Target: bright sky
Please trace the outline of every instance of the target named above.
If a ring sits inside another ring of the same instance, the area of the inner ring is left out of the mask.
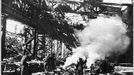
[[[134,0],[103,0],[103,2],[114,3],[119,3],[120,4],[125,3],[132,4],[132,1]]]
[[[83,2],[83,0],[67,0],[70,1],[74,1],[79,2]]]
[[[119,3],[119,4],[123,3],[127,3],[132,4],[132,1],[134,0],[103,0],[103,2],[112,3]],[[80,2],[84,0],[68,0],[71,1],[73,1]]]
[[[6,29],[7,31],[15,33],[16,31],[16,33],[20,33],[23,29],[24,28],[24,24],[23,24],[20,22],[13,20],[9,19],[7,20]]]

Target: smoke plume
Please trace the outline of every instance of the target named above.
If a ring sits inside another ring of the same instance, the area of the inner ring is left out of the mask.
[[[87,24],[87,26],[83,29],[85,30],[79,31],[78,30],[76,34],[80,41],[81,45],[81,46],[75,49],[73,49],[73,55],[67,58],[64,66],[67,66],[73,63],[77,63],[77,62],[80,57],[84,59],[88,58],[87,59],[87,63],[86,63],[89,68],[91,64],[95,62],[96,59],[103,59],[107,56],[110,56],[111,52],[117,51],[121,53],[124,53],[126,49],[129,44],[129,40],[130,40],[126,34],[127,30],[126,26],[122,21],[120,17],[116,15],[117,16],[109,16],[109,17],[102,15],[104,16],[99,16],[95,19],[90,20]]]

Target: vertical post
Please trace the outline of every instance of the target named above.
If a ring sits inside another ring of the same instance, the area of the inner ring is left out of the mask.
[[[26,43],[28,39],[27,32],[27,27],[24,27],[24,31],[25,43]],[[25,48],[27,49],[28,45],[27,47],[27,43]]]
[[[5,44],[6,32],[6,25],[7,15],[3,14],[2,17],[2,39],[1,37],[2,43],[1,45],[2,49],[1,53],[2,51],[2,59],[3,59],[6,53],[5,48]]]
[[[34,46],[33,53],[33,57],[37,57],[35,56],[36,54],[36,48],[37,50],[36,46],[37,46],[36,42],[37,44],[36,39],[37,37],[36,30],[35,28],[34,37],[35,35],[34,40]]]
[[[97,11],[97,6],[95,7],[96,9],[96,13]]]
[[[45,45],[46,47],[46,39],[45,41],[46,37],[45,39],[45,34],[43,34],[42,38],[43,50],[47,49],[46,48]]]

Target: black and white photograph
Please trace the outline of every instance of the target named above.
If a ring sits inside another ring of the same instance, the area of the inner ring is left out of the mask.
[[[134,75],[133,52],[133,0],[1,0],[1,48],[0,52],[1,64],[1,70],[0,75]]]

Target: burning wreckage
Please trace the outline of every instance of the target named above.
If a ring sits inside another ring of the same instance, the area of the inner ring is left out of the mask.
[[[50,6],[46,7],[40,4],[42,6],[38,6],[38,0],[32,3],[32,1],[28,0],[30,6],[25,10],[26,14],[31,14],[27,16],[34,19],[38,21],[37,17],[40,23],[35,23],[41,25],[39,26],[34,26],[28,25],[32,27],[24,26],[24,33],[18,34],[14,33],[6,34],[6,42],[6,47],[7,53],[12,54],[9,52],[13,50],[13,52],[18,55],[11,55],[9,58],[8,56],[4,58],[2,54],[3,63],[2,64],[2,75],[12,75],[10,74],[17,75],[98,75],[102,74],[103,75],[132,75],[133,70],[132,63],[132,58],[127,59],[127,53],[133,55],[129,51],[133,48],[129,48],[132,44],[131,39],[132,41],[132,35],[131,37],[132,31],[132,5],[130,4],[127,5],[127,9],[123,9],[119,8],[120,12],[114,9],[118,7],[110,7],[109,5],[119,6],[119,4],[104,3],[102,2],[99,3],[101,5],[95,6],[93,5],[98,4],[98,0],[90,1],[95,4],[89,3],[89,1],[85,0],[82,2],[77,2],[68,0],[62,1],[48,1],[43,5],[47,5],[51,2]],[[33,6],[37,11],[42,10],[40,7],[44,8],[43,10],[48,10],[46,11],[36,12],[32,13],[31,9],[29,8]],[[126,63],[121,63],[125,60],[120,59],[122,54],[126,54],[126,58],[125,61],[128,60]],[[5,2],[3,0],[3,8],[5,8],[2,13],[10,12],[6,10]],[[21,40],[22,45],[18,42],[18,38],[22,39]],[[66,4],[70,2],[70,7]],[[45,18],[48,21],[43,22]],[[16,36],[12,39],[10,36]],[[68,10],[64,10],[67,6]],[[32,23],[26,23],[28,24],[34,23],[31,19]],[[48,7],[53,6],[53,9]],[[14,9],[21,11],[18,8]],[[4,53],[4,47],[2,51]],[[71,4],[73,5],[74,2],[74,8]],[[88,2],[90,5],[87,6]],[[44,23],[46,25],[44,28]],[[44,0],[42,0],[43,4]],[[36,15],[40,15],[39,17]],[[17,25],[15,28],[17,29]],[[15,40],[17,37],[17,41]],[[4,30],[3,33],[4,36]],[[6,23],[9,24],[11,23]],[[8,35],[8,39],[7,36]]]
[[[76,33],[80,41],[81,45],[82,46],[76,47],[78,48],[73,49],[73,55],[67,58],[65,63],[64,66],[65,67],[70,65],[70,68],[72,64],[75,64],[76,69],[76,73],[78,71],[77,75],[83,75],[83,69],[86,73],[86,71],[90,71],[91,74],[95,75],[99,75],[99,73],[104,73],[104,74],[108,73],[112,73],[112,74],[118,69],[114,67],[118,65],[115,63],[110,63],[109,59],[105,58],[111,56],[113,52],[117,51],[118,52],[122,54],[126,52],[126,48],[127,48],[130,42],[130,38],[128,37],[126,33],[127,33],[127,28],[125,22],[124,24],[120,17],[116,15],[117,16],[109,16],[101,15],[96,18],[97,19],[89,20],[89,21],[85,27],[82,31],[76,31]],[[131,71],[132,73],[132,69],[131,67]],[[86,67],[85,68],[85,69],[82,68]],[[88,68],[90,69],[87,69]]]

